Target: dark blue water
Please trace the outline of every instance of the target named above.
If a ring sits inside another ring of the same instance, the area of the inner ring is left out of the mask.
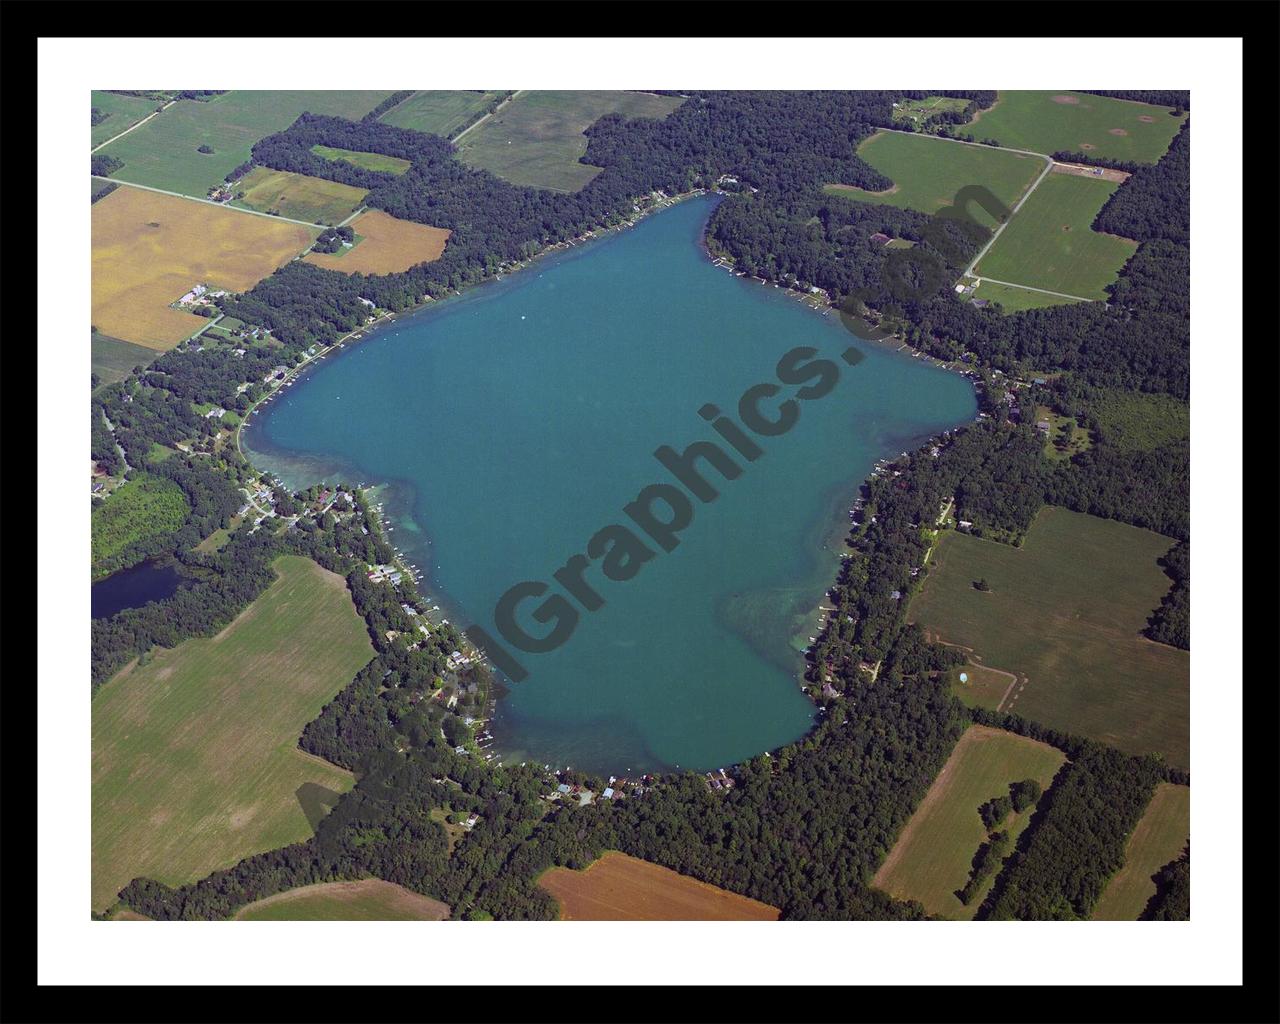
[[[158,564],[148,561],[127,569],[121,570],[91,585],[91,614],[93,618],[107,618],[125,609],[139,607],[151,601],[163,600],[173,595],[182,584],[183,578],[171,564]]]
[[[493,634],[496,599],[517,581],[544,581],[563,594],[551,575],[607,524],[636,525],[621,512],[646,484],[674,480],[654,456],[656,447],[719,438],[698,412],[708,402],[737,417],[738,399],[753,384],[775,381],[778,360],[794,346],[811,346],[840,369],[831,393],[799,404],[800,420],[783,436],[754,438],[765,453],[730,481],[706,470],[720,496],[708,504],[693,499],[694,517],[671,553],[658,549],[631,580],[604,579],[597,559],[585,575],[605,604],[593,612],[566,598],[579,619],[570,638],[551,653],[515,653],[529,674],[502,702],[493,727],[502,750],[534,760],[612,772],[674,766],[699,769],[728,764],[798,738],[811,726],[814,708],[799,688],[802,648],[816,631],[818,603],[837,572],[843,510],[876,461],[974,416],[973,388],[959,376],[864,342],[857,366],[840,359],[855,340],[832,315],[826,318],[774,289],[712,267],[698,243],[714,200],[697,198],[652,216],[630,230],[537,263],[535,267],[407,318],[329,360],[255,418],[245,438],[259,463],[295,485],[326,475],[391,483],[392,538],[427,574],[427,582],[458,626],[479,624]],[[533,635],[548,633],[531,615],[541,598],[522,604],[519,619]],[[787,383],[760,407],[770,416],[797,388]]]

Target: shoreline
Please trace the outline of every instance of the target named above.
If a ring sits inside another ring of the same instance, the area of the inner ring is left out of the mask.
[[[493,727],[500,716],[499,698],[510,692],[510,684],[488,658],[470,645],[454,619],[458,612],[444,593],[431,582],[429,561],[424,571],[409,560],[429,558],[430,537],[413,512],[413,498],[403,493],[403,482],[389,481],[355,485],[365,496],[383,539],[394,553],[393,564],[411,578],[425,606],[429,621],[448,621],[461,636],[461,649],[486,667],[493,677],[482,716],[474,718],[474,751],[487,763],[516,763],[521,756],[527,761],[530,753],[514,743],[499,743]],[[852,512],[861,505],[863,490],[884,465],[902,456],[897,451],[878,457],[869,471],[833,487],[827,511],[813,523],[811,552],[815,557],[813,596],[802,600],[786,633],[786,651],[767,661],[788,660],[787,672],[819,713],[822,706],[822,688],[807,680],[809,649],[827,627],[831,593],[850,551],[846,542],[853,528]],[[362,341],[387,322],[425,311],[439,303],[473,294],[480,285],[504,281],[507,275],[535,266],[543,259],[608,237],[678,203],[704,195],[722,195],[719,190],[701,189],[658,200],[625,223],[555,244],[514,265],[503,265],[496,274],[437,300],[429,299],[398,313],[385,313],[373,322],[356,329],[299,363],[268,393],[246,411],[236,432],[237,449],[256,472],[279,479],[278,475],[255,462],[253,456],[271,459],[272,454],[247,451],[241,444],[241,432],[260,408],[301,377],[303,372],[349,341]],[[940,369],[970,378],[962,363],[946,363],[909,346],[901,337],[868,338],[856,332],[829,299],[752,276],[752,281],[777,288],[823,317],[835,308],[845,331],[859,342],[900,353],[909,348],[913,358],[923,359]],[[424,550],[411,552],[399,549],[390,535],[411,518]],[[698,245],[709,262],[737,277],[750,276],[734,270],[707,245],[705,229]],[[957,428],[952,427],[903,442],[910,451]],[[339,462],[324,474],[350,475],[355,469]],[[821,715],[816,715],[808,731],[791,742],[800,742],[819,725]],[[832,554],[836,563],[833,571],[822,566]],[[387,508],[398,503],[403,509]]]

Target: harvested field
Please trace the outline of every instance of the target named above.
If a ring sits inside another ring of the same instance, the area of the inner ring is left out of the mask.
[[[333,254],[309,253],[304,260],[325,268],[346,273],[386,274],[404,271],[415,265],[436,260],[442,254],[451,231],[396,218],[380,210],[368,210],[352,221],[350,226],[362,240],[348,250]]]
[[[235,916],[234,920],[265,921],[402,921],[443,920],[449,916],[450,908],[445,904],[381,879],[366,879],[361,881],[325,883],[301,887],[277,894],[244,907]]]
[[[137,188],[121,187],[92,206],[92,323],[100,332],[124,341],[158,350],[167,350],[208,323],[206,319],[168,306],[199,283],[238,292],[247,290],[299,253],[319,232],[301,226]]]
[[[244,196],[232,204],[261,212],[274,212],[281,216],[323,224],[336,225],[357,209],[367,194],[367,190],[319,178],[256,166],[240,183],[237,191],[244,191]]]
[[[552,868],[541,876],[537,883],[560,902],[562,920],[669,920],[694,921],[717,920],[777,920],[780,913],[778,909],[682,875],[663,867],[611,850],[581,872],[562,867]]]
[[[189,883],[252,854],[278,848],[311,836],[312,828],[298,792],[303,786],[321,787],[334,795],[352,788],[351,774],[296,748],[301,731],[371,658],[371,645],[342,578],[299,556],[285,556],[273,563],[279,578],[221,633],[153,652],[143,663],[133,662],[103,686],[92,700],[92,785],[91,897],[93,909],[105,910],[130,880],[143,875],[173,885]]]
[[[1178,858],[1190,840],[1190,789],[1186,786],[1161,783],[1126,845],[1124,866],[1108,883],[1092,914],[1092,920],[1138,920],[1157,890],[1153,877],[1163,866]]]
[[[966,906],[955,894],[969,881],[972,859],[989,834],[979,815],[979,806],[993,798],[1008,795],[1010,784],[1033,777],[1045,791],[1065,759],[1062,752],[1051,746],[1001,730],[974,725],[967,729],[875,876],[871,884],[896,898],[918,900],[928,913],[955,920],[971,920],[996,877],[994,873]],[[1001,826],[1015,841],[1029,822],[1035,806],[1011,815]]]

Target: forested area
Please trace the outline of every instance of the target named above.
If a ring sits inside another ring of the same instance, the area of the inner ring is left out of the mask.
[[[1189,578],[1190,540],[1185,540],[1174,546],[1161,561],[1166,573],[1173,582],[1173,587],[1153,614],[1146,633],[1153,640],[1190,650],[1190,615]]]
[[[1190,921],[1190,867],[1188,846],[1180,857],[1161,868],[1155,876],[1157,891],[1144,910],[1141,920]]]

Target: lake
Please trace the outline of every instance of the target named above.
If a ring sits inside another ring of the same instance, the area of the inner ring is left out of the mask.
[[[110,617],[125,609],[139,607],[149,602],[162,600],[173,595],[182,584],[183,578],[171,563],[158,564],[152,561],[146,561],[119,571],[91,585],[91,617],[95,619]]]
[[[653,453],[662,444],[680,451],[697,440],[722,440],[698,411],[710,402],[736,418],[740,397],[751,385],[774,380],[778,360],[796,346],[809,346],[840,369],[838,381],[826,396],[798,402],[799,420],[782,436],[753,437],[764,453],[753,461],[735,456],[741,475],[727,481],[712,468],[701,473],[720,495],[708,503],[691,498],[693,517],[670,552],[657,548],[632,579],[605,579],[597,562],[584,575],[604,603],[591,612],[569,599],[579,618],[569,640],[546,654],[511,650],[528,674],[500,702],[492,729],[506,756],[614,774],[675,767],[703,770],[726,765],[797,739],[811,727],[816,710],[800,689],[803,647],[816,632],[819,603],[836,576],[850,501],[876,462],[975,416],[972,385],[961,376],[853,337],[842,325],[775,289],[713,267],[699,243],[714,197],[681,202],[626,230],[538,261],[524,271],[423,310],[328,358],[263,410],[243,436],[257,463],[296,487],[331,478],[391,484],[385,505],[395,529],[389,538],[426,572],[425,585],[456,626],[480,625],[497,638],[493,612],[499,596],[519,581],[550,581],[552,594],[564,592],[551,575],[607,524],[636,525],[621,511],[648,484],[675,480]],[[797,388],[785,384],[758,407],[770,418]],[[549,632],[530,615],[541,599],[524,602],[517,619],[535,636]],[[853,344],[862,354],[854,366],[841,357]]]

